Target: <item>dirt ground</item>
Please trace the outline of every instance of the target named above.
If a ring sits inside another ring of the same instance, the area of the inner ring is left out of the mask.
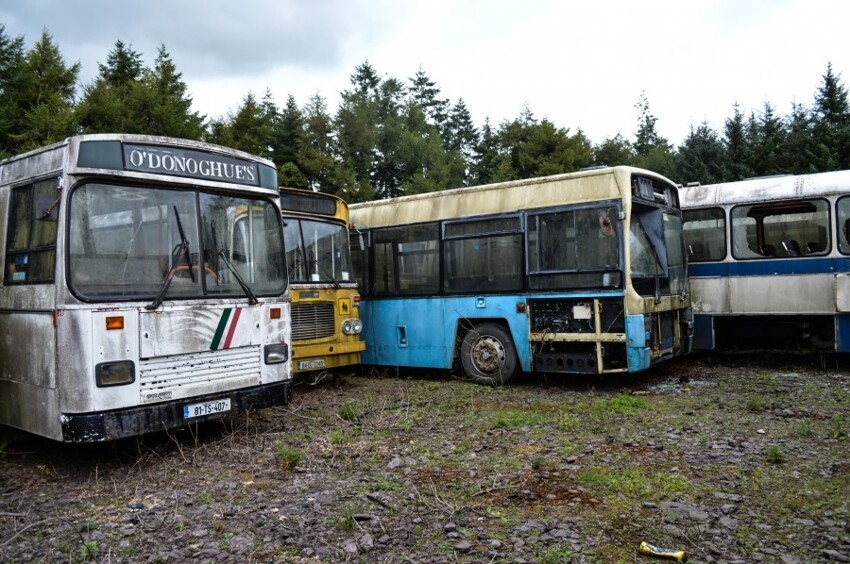
[[[850,562],[850,371],[814,357],[763,353],[756,355],[701,356],[669,362],[643,374],[604,379],[556,376],[525,376],[503,388],[487,388],[443,374],[396,371],[330,376],[300,383],[290,405],[175,432],[96,446],[62,445],[6,429],[0,431],[0,561],[208,562],[652,562],[637,551],[641,541],[686,552],[691,562]]]

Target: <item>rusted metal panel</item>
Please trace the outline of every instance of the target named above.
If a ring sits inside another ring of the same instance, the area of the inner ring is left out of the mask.
[[[350,207],[352,223],[356,226],[364,225],[370,228],[480,215],[503,213],[510,211],[535,209],[562,205],[566,202],[572,204],[622,198],[624,191],[630,190],[629,176],[633,173],[662,178],[654,173],[628,167],[615,167],[565,174],[415,195],[354,205]]]
[[[16,312],[0,311],[0,363],[0,379],[54,389],[56,385],[54,361],[55,355],[55,341],[52,311],[41,312],[23,311]]]

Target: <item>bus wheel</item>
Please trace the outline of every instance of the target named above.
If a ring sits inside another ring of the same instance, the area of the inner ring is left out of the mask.
[[[517,369],[517,358],[511,337],[501,326],[491,323],[481,323],[467,333],[461,344],[461,359],[463,368],[466,374],[478,383],[490,385],[500,385],[508,382],[514,375]]]

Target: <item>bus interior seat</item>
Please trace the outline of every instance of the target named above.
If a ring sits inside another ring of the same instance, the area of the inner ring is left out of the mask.
[[[813,254],[822,253],[823,249],[819,242],[812,241],[806,244],[806,254]]]
[[[761,254],[765,256],[772,257],[776,256],[776,249],[774,245],[766,244],[762,247]]]
[[[799,245],[796,240],[788,239],[782,241],[782,246],[786,252],[787,256],[801,256],[801,253]]]

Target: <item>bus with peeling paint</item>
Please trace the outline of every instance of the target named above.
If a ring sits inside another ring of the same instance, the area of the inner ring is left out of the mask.
[[[845,170],[803,175],[780,175],[707,185],[691,184],[680,190],[694,309],[694,349],[707,350],[741,347],[850,353],[850,171]]]
[[[0,231],[0,423],[63,442],[100,442],[169,429],[287,402],[292,393],[288,288],[275,166],[266,159],[207,143],[170,138],[121,134],[80,135],[0,162],[0,215],[6,223]]]
[[[692,322],[677,185],[648,170],[620,166],[369,202],[350,206],[355,276],[359,282],[366,348],[363,364],[452,369],[481,384],[505,384],[518,372],[589,375],[636,372],[689,351]]]
[[[325,371],[358,365],[366,343],[360,337],[363,325],[359,317],[359,295],[353,273],[348,231],[349,211],[345,201],[334,195],[297,189],[281,188],[280,193],[291,300],[292,362],[294,376],[310,374],[319,375]]]

